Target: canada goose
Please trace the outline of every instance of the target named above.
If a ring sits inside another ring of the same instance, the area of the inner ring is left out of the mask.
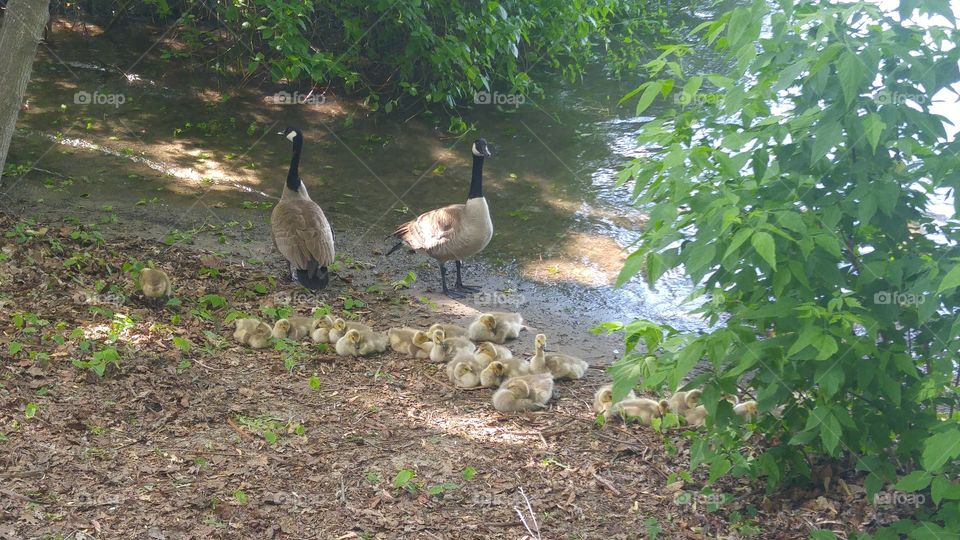
[[[535,373],[550,373],[555,380],[570,379],[579,379],[583,377],[589,366],[586,362],[579,358],[559,353],[545,353],[546,338],[545,334],[538,334],[535,338],[535,353],[530,363],[530,370]]]
[[[471,388],[479,386],[481,382],[481,373],[487,366],[476,359],[472,353],[466,350],[460,350],[451,361],[446,364],[446,372],[450,381],[456,386],[460,388]]]
[[[676,413],[681,414],[688,410],[697,406],[699,402],[699,399],[702,394],[702,390],[698,389],[687,391],[677,391],[669,398],[668,403],[670,410]]]
[[[626,421],[636,420],[643,424],[648,425],[652,423],[652,419],[662,417],[669,407],[669,405],[666,400],[657,401],[652,399],[644,398],[633,398],[635,399],[623,400],[615,404],[611,409],[612,414],[618,415]]]
[[[508,357],[500,360],[493,360],[488,362],[481,373],[481,385],[487,387],[499,386],[505,380],[514,377],[526,375],[530,374],[529,364],[525,361],[521,359],[513,357]],[[488,357],[484,355],[476,354],[475,358],[480,361],[484,361]]]
[[[419,332],[423,332],[416,329],[410,328],[390,328],[387,333],[389,340],[391,349],[397,352],[414,357],[422,351],[419,346],[414,343],[414,336]]]
[[[292,279],[308,289],[316,290],[325,288],[329,280],[328,266],[335,261],[334,235],[322,210],[310,197],[305,186],[299,176],[299,165],[303,143],[303,135],[299,129],[288,127],[282,134],[293,143],[293,152],[285,186],[280,200],[274,208],[271,217],[271,230],[274,243],[290,265]]]
[[[313,325],[313,329],[310,334],[311,340],[315,343],[330,343],[329,334],[330,331],[333,327],[335,321],[330,315],[326,315],[315,320]]]
[[[494,406],[498,411],[505,412],[533,410],[545,407],[552,396],[553,390],[553,378],[548,374],[534,374],[510,378],[503,382],[500,387],[494,394],[492,400]]]
[[[489,342],[482,342],[477,345],[477,349],[475,355],[479,360],[483,360],[488,365],[491,361],[513,358],[512,352],[508,349],[506,347]]]
[[[429,327],[428,334],[434,334],[438,329],[443,330],[445,337],[468,337],[468,330],[458,325],[442,323],[435,323]]]
[[[170,280],[167,275],[163,270],[152,268],[143,268],[139,276],[141,288],[144,296],[149,299],[155,299],[172,295],[172,286]]]
[[[470,339],[477,341],[488,341],[502,345],[506,340],[517,338],[523,326],[523,317],[518,313],[491,312],[482,314],[470,324],[468,330]]]
[[[687,423],[695,427],[698,427],[703,425],[707,416],[707,411],[704,405],[700,405],[685,411],[684,417]]]
[[[241,343],[249,345],[251,348],[258,349],[266,348],[269,344],[272,336],[272,330],[269,325],[256,319],[236,319],[236,329],[234,333],[234,338]]]
[[[274,324],[273,331],[273,337],[280,339],[287,338],[297,341],[301,340],[310,336],[314,325],[314,319],[307,317],[290,317],[280,319]]]
[[[480,137],[472,145],[473,167],[469,194],[466,204],[455,204],[423,213],[416,218],[399,226],[393,235],[401,240],[387,254],[393,253],[405,243],[414,250],[424,252],[439,262],[443,294],[453,297],[463,297],[465,292],[476,292],[480,288],[463,285],[461,278],[462,259],[475,255],[484,249],[492,238],[493,228],[488,206],[482,191],[482,171],[484,159],[490,155],[486,141]],[[457,273],[455,286],[452,292],[448,289],[446,281],[446,263],[454,259]]]
[[[612,397],[613,393],[612,389],[613,385],[610,383],[599,388],[596,392],[594,396],[593,408],[596,413],[607,413],[613,405],[613,401]],[[622,400],[629,400],[636,399],[636,396],[632,389]]]
[[[468,339],[464,337],[455,337],[445,338],[443,331],[438,331],[433,334],[433,346],[430,352],[429,358],[434,362],[445,362],[451,360],[460,350],[466,350],[472,354],[475,350],[474,344]]]
[[[344,335],[336,342],[335,349],[338,355],[345,356],[364,356],[385,351],[387,344],[387,337],[381,333],[369,331],[363,331],[355,329],[348,329]]]
[[[350,329],[345,332],[345,334],[336,341],[335,346],[336,353],[341,356],[355,356],[359,355],[360,343],[360,332],[354,329]]]
[[[506,373],[507,369],[505,365],[501,361],[493,360],[480,372],[480,385],[484,387],[498,387],[507,377]]]
[[[426,332],[417,330],[412,339],[414,345],[419,348],[415,355],[416,358],[424,359],[429,358],[434,344],[432,339]]]
[[[748,422],[757,414],[757,405],[756,401],[751,400],[736,405],[732,408],[735,413]]]
[[[333,327],[329,330],[328,335],[329,340],[331,343],[335,343],[345,334],[346,330],[353,329],[360,331],[372,332],[372,328],[362,323],[351,321],[347,321],[341,318],[335,318]]]

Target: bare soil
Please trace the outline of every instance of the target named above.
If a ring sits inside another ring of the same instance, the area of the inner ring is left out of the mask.
[[[306,343],[294,365],[285,364],[281,350],[250,350],[234,343],[222,320],[232,309],[257,314],[280,298],[306,298],[289,283],[193,249],[124,236],[97,243],[84,228],[70,223],[27,223],[20,217],[0,213],[0,425],[0,538],[606,538],[802,538],[814,526],[842,530],[866,526],[878,519],[857,486],[826,486],[765,497],[761,488],[727,479],[714,486],[724,499],[697,496],[707,474],[699,469],[687,483],[677,476],[688,468],[688,439],[642,427],[610,423],[600,428],[590,407],[593,391],[607,380],[601,369],[592,369],[584,380],[560,383],[547,411],[524,414],[500,414],[490,404],[491,390],[454,390],[438,366],[389,353],[364,359],[345,359]],[[406,291],[353,289],[351,274],[364,271],[363,267],[342,269],[337,296],[316,296],[340,313],[349,297],[353,314],[379,328],[455,320],[449,314],[408,298]],[[151,306],[140,296],[124,263],[151,260],[172,276],[180,306]],[[119,335],[120,366],[101,377],[72,364],[85,338],[103,348],[115,313],[133,319]],[[203,295],[221,295],[229,305],[204,314],[198,300]],[[533,338],[526,334],[510,346],[516,355],[525,353]],[[395,487],[393,478],[406,469],[414,474],[405,487]]]

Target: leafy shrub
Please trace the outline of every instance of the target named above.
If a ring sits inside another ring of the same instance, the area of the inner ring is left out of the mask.
[[[637,381],[674,388],[699,364],[705,370],[688,385],[704,385],[710,438],[701,438],[691,447],[692,465],[707,464],[711,481],[727,473],[765,477],[770,488],[811,476],[809,459],[848,459],[863,476],[869,501],[888,483],[903,491],[929,491],[931,505],[877,533],[879,538],[923,530],[931,538],[960,528],[960,487],[956,483],[960,438],[956,407],[960,270],[956,220],[938,220],[926,210],[933,197],[960,186],[957,143],[948,141],[943,118],[929,111],[935,95],[959,80],[956,26],[905,24],[871,4],[810,0],[776,5],[757,0],[698,28],[705,42],[729,59],[730,73],[681,76],[681,58],[693,50],[686,46],[671,47],[645,66],[653,78],[633,92],[639,114],[658,98],[667,101],[667,109],[643,128],[640,139],[652,153],[631,163],[620,180],[634,182],[634,202],[651,211],[639,248],[626,260],[619,282],[642,272],[652,286],[665,271],[681,266],[697,285],[698,311],[715,327],[702,335],[683,334],[642,320],[625,326],[630,353],[612,369],[620,394]],[[742,434],[721,394],[744,390],[758,400],[761,414],[755,427],[768,441],[759,454],[742,452]],[[920,0],[901,3],[899,15],[939,14],[955,24],[946,2]]]

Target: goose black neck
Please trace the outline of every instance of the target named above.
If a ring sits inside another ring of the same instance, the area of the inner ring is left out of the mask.
[[[480,156],[474,156],[473,160],[472,177],[468,199],[478,198],[483,197],[482,186],[482,172],[484,157]]]
[[[298,191],[301,183],[298,172],[301,153],[303,144],[302,139],[298,137],[293,142],[293,151],[286,183],[287,187],[291,190]]]

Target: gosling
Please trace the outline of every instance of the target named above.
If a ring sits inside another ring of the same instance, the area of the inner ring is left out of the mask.
[[[297,341],[310,337],[312,331],[314,326],[314,319],[307,317],[290,317],[280,319],[274,324],[273,331],[273,337],[280,339],[288,338]]]
[[[487,341],[503,345],[508,339],[516,339],[523,326],[523,317],[518,313],[491,312],[482,314],[470,324],[468,330],[470,339],[474,341]]]
[[[417,357],[418,353],[422,352],[419,346],[414,342],[414,338],[419,330],[411,328],[390,328],[387,333],[391,349],[399,353],[413,357]]]
[[[614,405],[613,396],[612,384],[608,384],[599,388],[594,395],[593,410],[597,413],[607,414]],[[627,400],[632,400],[637,398],[633,390],[630,390],[626,396],[620,401]]]
[[[702,390],[698,389],[687,391],[680,391],[676,392],[669,398],[668,402],[670,410],[678,414],[682,414],[688,410],[696,407],[702,394]]]
[[[361,323],[352,321],[347,321],[341,318],[335,318],[333,326],[329,332],[328,337],[331,343],[336,343],[340,338],[344,336],[345,332],[350,329],[355,329],[362,332],[370,332],[374,331],[371,327]]]
[[[315,343],[330,343],[329,334],[330,330],[333,328],[334,320],[330,315],[326,315],[315,320],[313,325],[313,329],[310,334],[311,340]]]
[[[434,323],[428,330],[428,334],[433,335],[438,329],[444,332],[445,337],[469,337],[467,329],[457,325],[442,323]]]
[[[469,339],[462,337],[455,337],[445,338],[442,330],[433,333],[433,345],[429,357],[431,361],[440,363],[448,361],[454,357],[459,351],[466,350],[472,353],[475,351],[475,346]]]
[[[142,292],[145,298],[153,300],[161,298],[172,296],[172,287],[170,279],[163,270],[152,268],[142,268],[139,278]]]
[[[446,372],[450,381],[459,388],[473,388],[481,385],[481,373],[486,366],[482,365],[469,350],[459,350],[454,359],[447,363]]]
[[[233,335],[236,340],[242,344],[248,345],[254,349],[261,349],[269,346],[272,335],[272,330],[269,325],[256,319],[249,318],[235,320],[236,328]]]
[[[529,411],[544,408],[552,397],[553,389],[553,378],[548,374],[534,374],[510,378],[503,382],[500,387],[493,395],[492,402],[497,411],[504,412]]]
[[[356,329],[349,329],[343,336],[339,338],[335,345],[335,349],[338,355],[343,356],[364,356],[385,351],[387,344],[387,339],[384,335],[374,332],[361,331]]]
[[[545,353],[546,338],[545,334],[538,334],[535,338],[535,353],[530,363],[530,370],[535,373],[550,373],[555,380],[572,380],[582,378],[589,366],[585,361],[579,358],[559,353]]]
[[[646,425],[650,425],[653,419],[662,417],[669,407],[668,401],[664,400],[658,401],[646,398],[636,398],[628,400],[623,400],[615,404],[611,409],[611,413],[619,416],[626,421],[637,421],[642,424]]]
[[[477,345],[477,349],[475,355],[478,359],[483,361],[487,364],[497,360],[503,360],[512,358],[513,356],[512,352],[504,346],[495,344],[490,342],[482,342]]]

